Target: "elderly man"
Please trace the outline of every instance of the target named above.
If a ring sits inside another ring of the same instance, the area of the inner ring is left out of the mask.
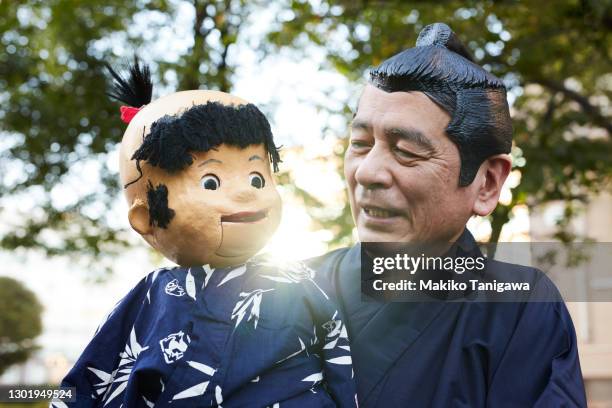
[[[505,89],[501,81],[476,64],[448,26],[437,23],[424,28],[415,46],[392,57],[373,70],[362,94],[352,123],[350,144],[344,161],[351,207],[360,242],[454,242],[466,253],[478,256],[480,252],[465,224],[472,215],[488,216],[496,207],[502,186],[511,169],[510,152],[512,132]],[[351,248],[332,252],[312,261],[312,266],[322,273],[328,273],[337,291],[347,319],[360,405],[367,407],[477,407],[586,406],[574,328],[569,314],[554,285],[534,269],[488,260],[485,274],[490,278],[513,277],[534,284],[536,295],[555,300],[546,302],[521,301],[500,303],[475,301],[467,298],[454,301],[387,303],[362,299],[360,269],[362,252],[359,244]]]

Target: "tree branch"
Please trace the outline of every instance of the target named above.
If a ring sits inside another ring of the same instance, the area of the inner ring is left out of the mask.
[[[208,13],[206,9],[207,3],[201,1],[193,0],[193,5],[195,12],[195,17],[193,25],[193,33],[194,45],[185,60],[185,66],[191,66],[192,68],[185,70],[183,77],[180,82],[179,87],[183,89],[198,89],[200,84],[199,75],[199,68],[201,61],[205,60],[205,52],[204,48],[205,44],[205,40],[211,31],[210,29],[202,30],[204,20],[208,17]]]
[[[227,57],[230,46],[236,42],[234,41],[228,41],[227,38],[232,30],[235,34],[236,39],[243,20],[242,16],[237,24],[232,26],[229,22],[230,19],[226,16],[222,25],[218,27],[220,34],[220,41],[223,48],[220,54],[220,61],[217,67],[217,71],[221,79],[221,83],[220,90],[224,92],[230,92],[230,87],[227,69]],[[225,8],[224,13],[229,14],[231,13],[231,0],[225,0],[224,4]]]
[[[561,83],[547,79],[536,79],[531,81],[532,82],[538,84],[555,92],[559,92],[570,99],[578,103],[584,112],[593,119],[593,123],[606,129],[609,135],[612,134],[612,124],[607,117],[602,114],[598,108],[589,102],[588,98],[575,91],[568,89]]]

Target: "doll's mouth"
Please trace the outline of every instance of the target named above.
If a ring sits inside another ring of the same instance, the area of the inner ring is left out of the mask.
[[[254,212],[240,212],[228,215],[221,216],[221,223],[253,223],[261,220],[267,217],[268,210],[262,210]]]

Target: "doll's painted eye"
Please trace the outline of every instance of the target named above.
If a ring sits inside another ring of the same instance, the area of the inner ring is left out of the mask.
[[[212,174],[208,174],[204,176],[203,176],[201,180],[201,184],[204,189],[211,190],[215,190],[219,188],[220,186],[220,181],[216,175]]]
[[[249,175],[249,178],[251,186],[256,187],[254,188],[260,189],[264,187],[265,185],[265,180],[261,174],[257,172],[254,172]]]

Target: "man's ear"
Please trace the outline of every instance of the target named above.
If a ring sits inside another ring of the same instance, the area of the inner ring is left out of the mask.
[[[143,200],[139,199],[135,199],[131,207],[128,212],[128,217],[130,224],[135,231],[142,235],[148,235],[152,233],[152,228],[150,224],[149,217],[149,210],[147,204]]]
[[[490,157],[484,161],[480,168],[479,173],[474,182],[479,184],[477,192],[477,196],[473,208],[473,213],[481,216],[485,216],[491,213],[497,205],[500,194],[504,183],[511,170],[511,159],[509,155],[501,154]]]

